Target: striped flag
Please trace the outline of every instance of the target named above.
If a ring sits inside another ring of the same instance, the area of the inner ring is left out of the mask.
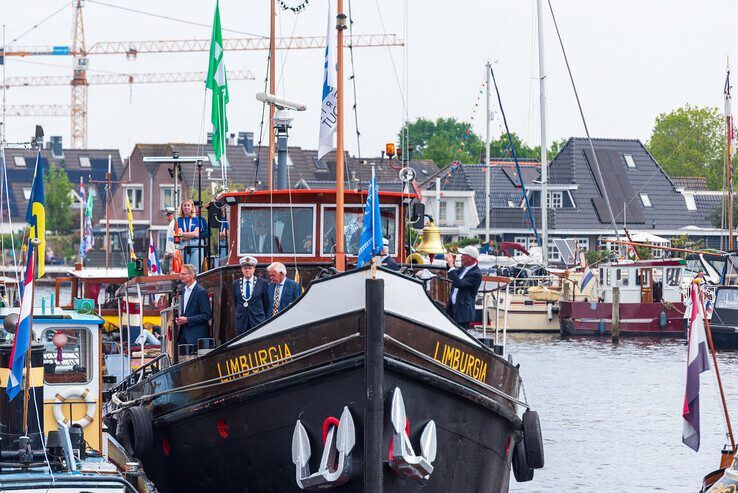
[[[29,241],[29,247],[27,253],[27,267],[23,284],[21,305],[19,322],[14,339],[10,357],[10,373],[6,389],[9,400],[13,400],[21,390],[21,383],[24,369],[26,365],[26,357],[31,341],[31,332],[33,293],[35,266],[34,244]]]
[[[593,279],[594,275],[593,271],[590,268],[588,264],[585,264],[582,280],[581,279],[580,291],[583,291],[588,283]]]
[[[682,442],[697,452],[700,445],[699,408],[699,375],[703,372],[709,370],[709,363],[703,311],[698,294],[699,284],[693,283],[690,290],[690,297],[688,308],[690,314],[686,387],[682,416],[684,420]]]
[[[149,245],[147,261],[148,265],[148,275],[161,275],[161,271],[157,253],[154,244],[152,234],[150,231],[149,236]]]

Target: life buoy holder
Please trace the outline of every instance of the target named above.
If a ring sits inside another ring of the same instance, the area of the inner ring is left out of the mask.
[[[69,421],[64,415],[62,406],[65,400],[75,397],[83,399],[87,407],[85,416],[73,422],[72,426],[77,425],[83,428],[89,425],[93,420],[96,413],[96,402],[89,388],[78,387],[69,387],[56,394],[53,406],[53,410],[54,416],[58,423],[68,425]]]

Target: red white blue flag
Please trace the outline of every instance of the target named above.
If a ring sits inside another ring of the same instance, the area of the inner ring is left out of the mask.
[[[699,405],[699,388],[700,384],[699,375],[703,372],[709,370],[708,352],[704,320],[704,314],[698,291],[700,288],[699,284],[693,283],[690,290],[690,300],[688,308],[690,314],[686,387],[683,409],[682,413],[684,420],[682,442],[697,452],[700,446]]]
[[[23,372],[26,365],[26,357],[30,344],[33,295],[34,271],[35,273],[34,251],[35,245],[29,242],[29,247],[27,253],[27,267],[23,284],[21,305],[19,322],[14,339],[10,357],[10,373],[6,390],[9,400],[13,400],[20,391]]]
[[[157,253],[154,245],[152,235],[150,231],[149,238],[149,245],[147,261],[148,265],[148,275],[161,275],[161,271]]]

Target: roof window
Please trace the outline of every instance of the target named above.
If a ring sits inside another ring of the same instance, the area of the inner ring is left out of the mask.
[[[631,168],[635,168],[636,166],[635,162],[631,154],[624,154],[624,156],[627,167]]]
[[[687,209],[691,211],[693,211],[697,210],[697,208],[694,195],[692,194],[685,194],[684,196]]]
[[[644,207],[652,207],[652,204],[648,195],[644,193],[640,193],[642,194],[639,194],[641,201]]]
[[[328,170],[328,166],[320,159],[316,157],[312,157],[313,161],[315,165],[316,169],[323,170]]]
[[[516,207],[515,206],[513,202],[513,201],[508,199],[507,201],[508,207],[512,208]]]
[[[24,157],[22,156],[14,156],[14,162],[16,167],[26,167],[26,161]]]
[[[80,167],[83,168],[90,168],[91,166],[90,160],[89,157],[85,156],[79,156],[78,158]]]

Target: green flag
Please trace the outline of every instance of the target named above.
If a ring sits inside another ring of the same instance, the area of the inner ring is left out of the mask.
[[[218,160],[224,154],[228,127],[226,115],[226,105],[229,99],[226,77],[226,70],[223,58],[224,53],[218,2],[216,0],[216,6],[213,24],[208,72],[205,86],[213,91],[211,118],[213,128],[212,147]]]

